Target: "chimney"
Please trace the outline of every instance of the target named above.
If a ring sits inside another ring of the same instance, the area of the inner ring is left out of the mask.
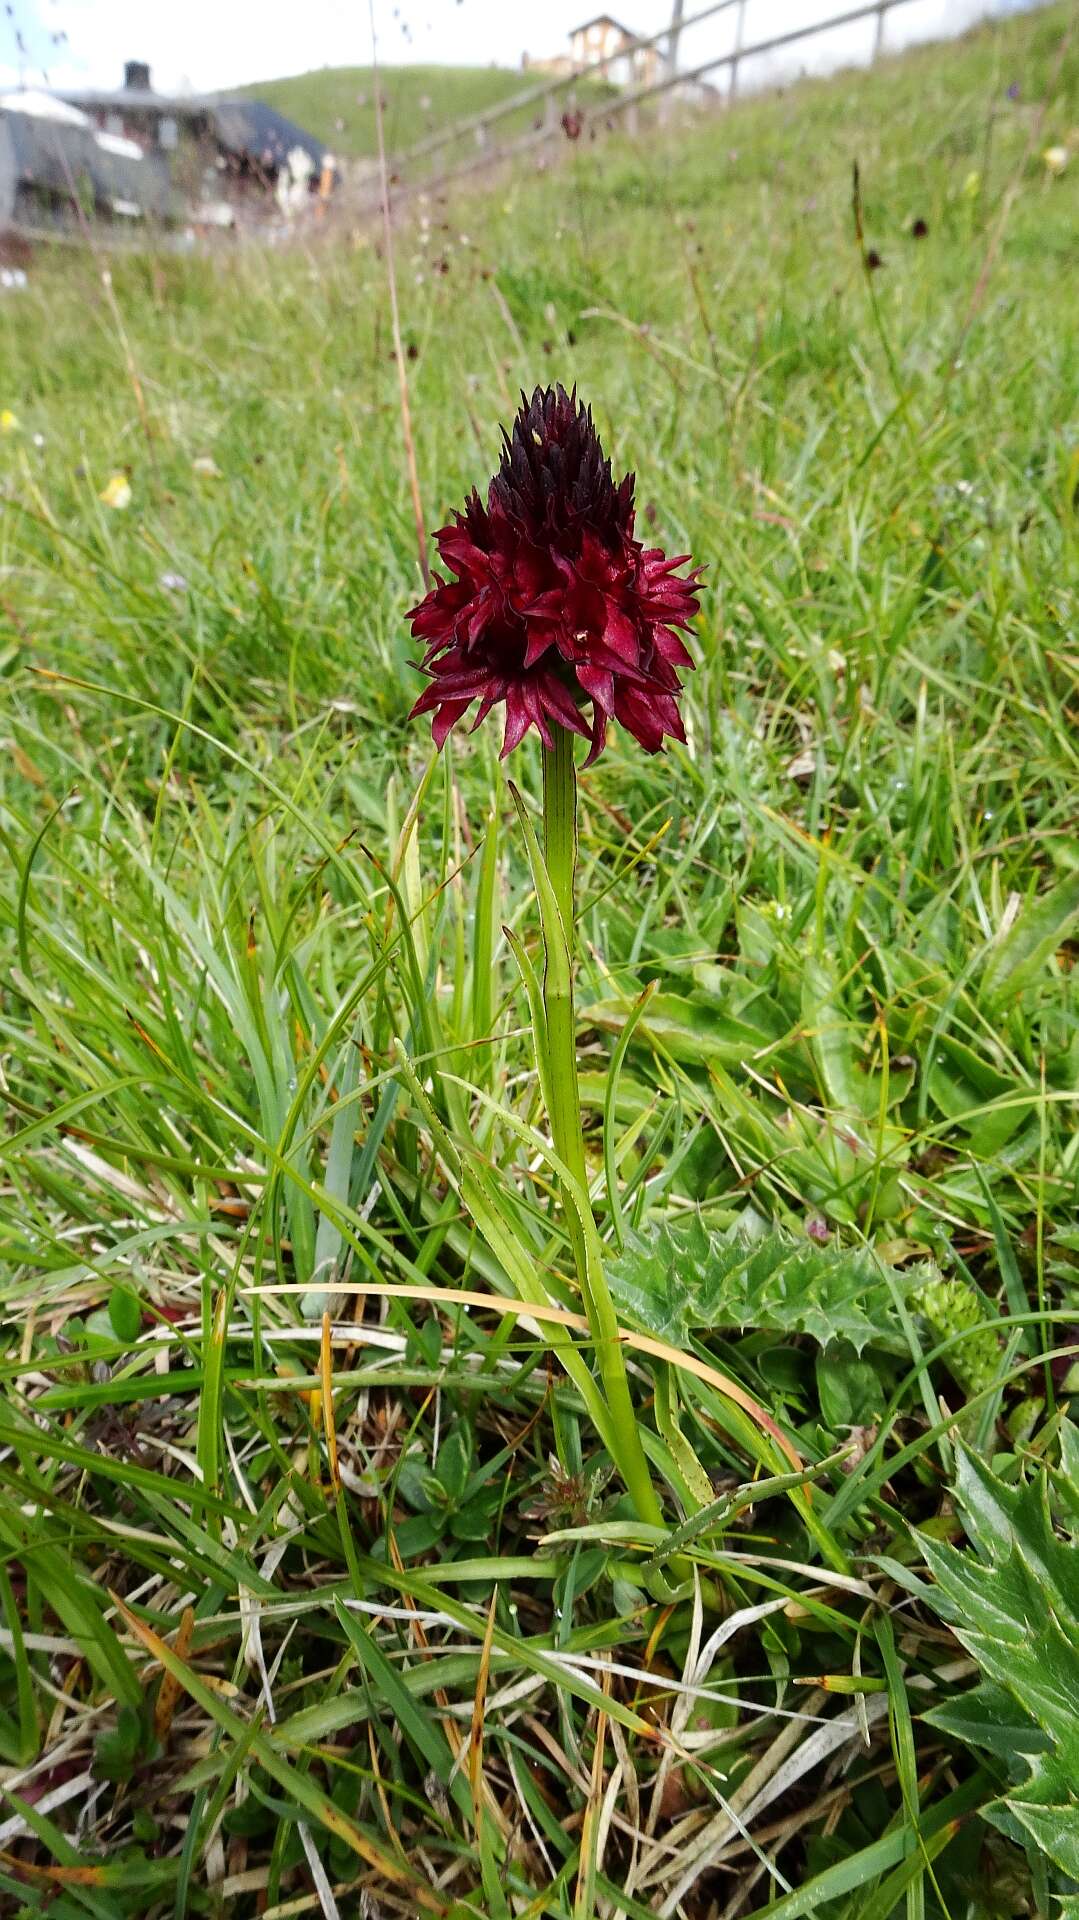
[[[139,61],[127,61],[124,68],[124,90],[141,91],[150,91],[151,87],[150,67],[147,63]]]

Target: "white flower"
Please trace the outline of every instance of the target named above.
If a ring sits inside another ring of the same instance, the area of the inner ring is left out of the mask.
[[[1068,147],[1062,144],[1054,144],[1045,149],[1042,157],[1047,172],[1054,176],[1059,176],[1064,172],[1070,157]]]

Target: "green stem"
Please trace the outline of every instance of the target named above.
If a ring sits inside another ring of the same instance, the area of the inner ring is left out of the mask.
[[[580,1108],[572,979],[574,935],[574,883],[577,851],[576,780],[571,733],[556,726],[554,748],[543,752],[543,853],[564,934],[568,966],[554,966],[548,953],[544,971],[543,996],[548,1025],[548,1042],[551,1066],[550,1115],[555,1150],[586,1194],[588,1181]],[[566,1204],[567,1227],[584,1298],[590,1295],[583,1225],[574,1206]]]
[[[585,1219],[565,1193],[563,1198],[567,1227],[617,1447],[617,1463],[641,1520],[662,1525],[662,1515],[640,1439],[638,1417],[630,1394],[617,1318],[603,1269],[599,1240],[592,1218],[580,1106],[572,980],[574,921],[574,881],[577,851],[576,780],[571,732],[556,727],[553,748],[543,753],[543,806],[544,858],[565,936],[565,964],[554,964],[548,950],[543,987],[550,1075],[550,1118],[554,1147],[582,1196]]]

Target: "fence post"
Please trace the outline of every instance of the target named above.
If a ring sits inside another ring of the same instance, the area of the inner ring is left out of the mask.
[[[746,0],[739,0],[736,18],[733,56],[731,62],[728,101],[732,102],[736,94],[739,60],[744,38],[745,10]]]
[[[872,58],[874,64],[879,60],[883,52],[885,22],[888,5],[888,0],[881,0],[877,13],[873,54]]]
[[[673,78],[678,73],[679,43],[684,12],[685,0],[673,0],[666,54],[666,66],[668,75]],[[663,98],[660,116],[661,122],[666,122],[675,104],[677,89],[673,87]]]
[[[615,100],[581,110],[582,126],[592,127],[598,118],[625,115],[624,125],[630,134],[637,130],[639,104],[663,99],[682,81],[693,83],[722,66],[730,66],[728,105],[737,93],[741,61],[796,44],[821,32],[862,22],[875,23],[875,55],[883,51],[885,17],[905,0],[848,0],[844,10],[808,25],[783,31],[766,40],[745,40],[747,0],[715,0],[681,19],[684,27],[736,7],[736,29],[732,51],[675,74],[667,70],[661,77],[626,89],[624,101]],[[543,102],[543,114],[530,132],[501,149],[496,157],[509,158],[549,139],[556,111],[554,100],[584,76],[607,73],[612,57],[608,55],[556,80],[457,123],[407,150],[396,164],[400,165],[474,132],[479,151],[472,159],[445,170],[437,177],[444,182],[471,174],[483,166],[487,129],[511,109],[517,110],[527,102]],[[632,48],[656,50],[671,31],[669,26],[647,39],[634,37]]]

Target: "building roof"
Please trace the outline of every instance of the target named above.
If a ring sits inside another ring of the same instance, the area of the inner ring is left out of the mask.
[[[276,170],[283,165],[292,151],[298,147],[307,153],[315,168],[321,169],[327,152],[324,144],[276,110],[257,100],[248,99],[211,102],[209,111],[217,135],[225,149],[270,170]]]
[[[123,87],[115,89],[65,91],[60,97],[70,104],[83,110],[124,109],[156,112],[163,115],[189,116],[206,112],[212,104],[209,97],[190,95],[176,97],[161,94],[151,89]]]
[[[256,99],[223,98],[210,95],[167,96],[150,89],[124,87],[112,90],[67,93],[62,97],[71,105],[88,110],[145,113],[182,120],[198,119],[209,123],[224,149],[268,171],[277,171],[297,146],[305,151],[316,168],[322,167],[327,149],[317,138],[268,105]]]
[[[27,88],[8,91],[0,95],[0,108],[34,118],[50,120],[85,127],[89,125],[86,115],[57,96],[38,89]]]
[[[607,13],[589,18],[570,30],[570,38],[578,33],[585,32],[591,27],[601,25],[614,26],[626,39],[633,40],[638,38],[634,31]]]

